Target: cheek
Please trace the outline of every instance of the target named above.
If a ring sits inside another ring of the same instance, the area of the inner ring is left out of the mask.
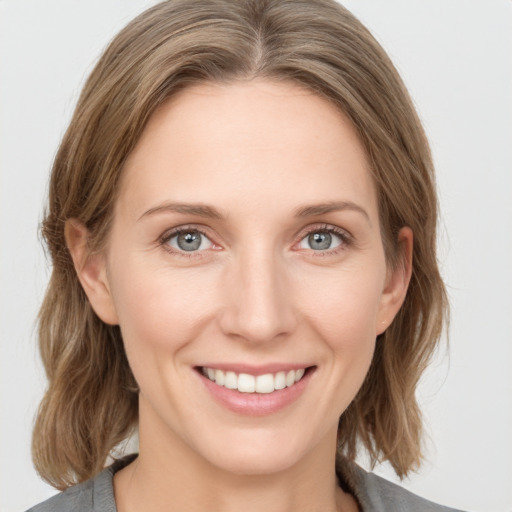
[[[322,274],[317,273],[309,283],[302,280],[301,288],[296,290],[295,295],[302,304],[303,313],[335,352],[339,351],[358,350],[361,344],[375,340],[375,330],[381,298],[382,282],[381,273],[370,267],[366,269],[347,268],[336,272]]]
[[[119,267],[115,270],[113,296],[127,352],[137,353],[137,358],[146,356],[150,353],[157,355],[162,351],[176,351],[197,337],[212,314],[212,306],[215,302],[213,295],[215,289],[213,276],[190,269],[170,270],[164,266],[156,267],[135,261],[126,261],[123,267]]]
[[[368,266],[366,269],[347,268],[334,272],[325,273],[317,272],[314,278],[305,282],[294,292],[301,304],[305,322],[309,329],[313,329],[312,339],[316,339],[323,349],[320,362],[326,379],[323,384],[324,394],[317,400],[317,405],[334,424],[352,401],[361,387],[368,372],[373,356],[376,342],[375,327],[381,294],[382,273]]]

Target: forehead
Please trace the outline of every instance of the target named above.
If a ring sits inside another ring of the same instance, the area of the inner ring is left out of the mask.
[[[278,202],[284,205],[314,200],[320,202],[347,200],[366,201],[368,208],[376,210],[375,192],[364,150],[353,127],[345,115],[327,100],[293,83],[261,80],[226,84],[203,83],[186,89],[171,98],[154,113],[125,166],[120,195],[120,202],[128,202],[131,210],[139,210],[170,199],[220,204],[224,208],[239,206],[249,208],[249,201],[260,208]]]

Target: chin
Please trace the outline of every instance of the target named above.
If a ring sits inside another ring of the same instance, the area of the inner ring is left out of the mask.
[[[225,437],[225,443],[208,443],[202,451],[199,447],[199,452],[203,451],[203,457],[212,465],[226,472],[239,475],[265,475],[279,473],[295,467],[307,458],[308,453],[316,443],[311,439],[309,443],[302,439],[292,439],[289,434],[284,436],[276,432],[256,432],[252,431],[235,434],[230,434]]]
[[[210,462],[222,470],[234,474],[242,476],[252,476],[273,474],[285,471],[295,466],[299,461],[301,457],[298,453],[286,453],[267,450],[263,452],[259,450],[254,452],[245,449],[239,450],[233,449],[231,453],[226,456],[216,458]]]

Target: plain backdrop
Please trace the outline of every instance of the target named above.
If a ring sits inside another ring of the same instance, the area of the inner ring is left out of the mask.
[[[349,0],[343,2],[366,24],[391,55],[410,90],[430,138],[437,168],[442,215],[439,257],[451,300],[450,355],[442,351],[425,377],[419,391],[427,426],[427,460],[421,471],[403,482],[404,486],[432,500],[466,510],[485,512],[512,512],[512,234],[512,4],[510,0]],[[31,426],[45,383],[36,348],[35,319],[50,269],[38,237],[49,169],[85,77],[109,39],[137,13],[156,2],[142,0],[0,0],[0,334],[1,338],[0,471],[0,512],[21,511],[56,492],[44,484],[33,470],[30,457]],[[388,478],[394,478],[388,466],[376,470]]]

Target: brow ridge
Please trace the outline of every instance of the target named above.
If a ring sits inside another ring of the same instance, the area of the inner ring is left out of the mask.
[[[331,202],[321,203],[317,204],[302,206],[295,210],[295,217],[301,218],[305,217],[322,215],[324,214],[338,211],[349,210],[355,211],[361,213],[370,222],[370,217],[366,210],[356,203],[349,201],[333,201]]]
[[[201,217],[219,220],[225,220],[226,216],[212,206],[199,203],[166,202],[149,209],[143,213],[139,219],[159,213],[170,212],[193,215]],[[353,202],[349,201],[333,201],[323,203],[301,206],[295,209],[293,217],[300,218],[322,215],[338,211],[349,210],[355,211],[361,213],[370,222],[370,217],[364,208]]]
[[[197,216],[207,218],[221,220],[225,219],[225,216],[215,208],[211,206],[199,203],[190,203],[166,202],[149,209],[144,212],[139,219],[140,220],[145,217],[165,212],[172,212]]]

